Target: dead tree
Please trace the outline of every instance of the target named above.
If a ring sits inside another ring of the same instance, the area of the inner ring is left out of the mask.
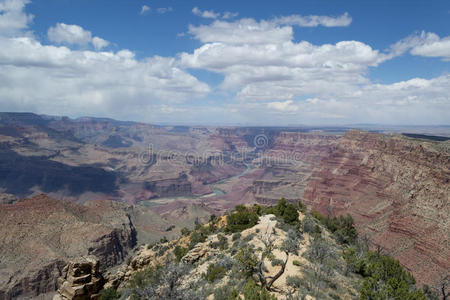
[[[269,291],[271,291],[273,285],[276,280],[280,278],[285,271],[286,265],[288,261],[290,253],[298,253],[300,239],[299,238],[299,234],[292,230],[288,230],[288,235],[282,246],[280,250],[284,252],[286,256],[285,260],[281,262],[281,268],[275,275],[271,276],[267,276],[264,272],[264,262],[266,258],[273,256],[273,250],[275,249],[274,240],[271,233],[267,227],[265,235],[260,235],[259,238],[265,247],[262,254],[257,266],[257,272],[256,272],[262,288],[265,288]]]

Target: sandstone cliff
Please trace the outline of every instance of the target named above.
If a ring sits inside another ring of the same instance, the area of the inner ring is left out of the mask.
[[[353,215],[360,232],[369,236],[375,245],[381,246],[387,252],[398,259],[409,270],[414,274],[419,283],[436,284],[440,274],[450,269],[450,222],[448,217],[450,213],[450,153],[439,150],[443,148],[439,143],[420,142],[403,138],[357,131],[349,131],[338,143],[336,148],[316,166],[304,194],[304,202],[323,213],[332,215],[349,213]]]

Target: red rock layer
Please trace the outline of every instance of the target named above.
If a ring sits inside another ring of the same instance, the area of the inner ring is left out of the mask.
[[[276,155],[277,151],[280,155],[277,157],[285,157],[289,159],[294,160],[311,163],[317,163],[324,157],[328,156],[335,148],[338,140],[338,136],[291,132],[281,132],[275,139],[273,144],[269,153]]]
[[[411,141],[395,137],[357,131],[350,131],[340,140],[335,150],[317,165],[303,195],[305,202],[325,214],[336,215],[346,213],[353,215],[359,231],[369,236],[375,244],[382,246],[387,252],[397,258],[416,278],[419,284],[425,283],[435,285],[442,274],[450,269],[450,170],[450,153],[436,151],[431,143]]]

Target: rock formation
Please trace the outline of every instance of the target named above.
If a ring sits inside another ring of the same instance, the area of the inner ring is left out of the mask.
[[[58,285],[59,287],[57,293],[53,298],[53,300],[94,300],[99,298],[99,293],[104,284],[104,280],[99,271],[99,261],[94,257],[90,256],[82,257],[72,260],[66,265],[62,271],[62,275],[58,280]]]
[[[63,268],[70,258],[91,254],[96,256],[102,265],[109,266],[122,262],[128,251],[136,244],[136,232],[128,216],[124,211],[115,208],[117,204],[110,201],[93,201],[89,206],[82,206],[65,201],[52,199],[44,195],[40,195],[35,197],[21,200],[12,204],[0,204],[0,300],[27,296],[36,296],[40,294],[54,292],[57,287],[57,279],[62,273]]]
[[[399,260],[415,276],[419,283],[436,284],[440,273],[450,269],[450,183],[450,154],[439,150],[440,143],[434,142],[420,142],[397,137],[357,131],[350,131],[339,142],[335,149],[317,165],[304,193],[304,201],[315,209],[329,215],[348,213],[352,214],[361,233],[369,236],[374,244],[380,246],[387,252]]]

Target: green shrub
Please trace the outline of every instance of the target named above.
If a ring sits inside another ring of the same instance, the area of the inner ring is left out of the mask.
[[[183,257],[188,253],[189,249],[189,248],[182,247],[178,245],[174,248],[174,254],[177,262],[178,260],[178,263],[181,259]]]
[[[195,230],[197,231],[192,232],[190,236],[190,243],[189,248],[192,249],[196,244],[205,242],[207,235],[199,230]]]
[[[210,222],[211,223],[215,223],[218,219],[216,215],[214,214],[210,215],[209,223]]]
[[[139,271],[133,274],[128,283],[128,287],[132,289],[139,288],[144,288],[148,285],[154,283],[156,279],[160,276],[161,270],[161,266],[156,266],[158,267],[152,267],[145,270]]]
[[[207,280],[212,283],[219,279],[223,278],[225,275],[227,271],[223,266],[212,264],[211,263],[208,267],[207,272],[203,275],[205,278]]]
[[[237,232],[232,235],[232,240],[233,242],[240,239],[241,235],[241,233],[239,232]]]
[[[254,248],[250,246],[246,246],[239,249],[234,258],[235,258],[237,264],[243,276],[248,278],[250,277],[255,273],[258,262],[258,260],[254,252]]]
[[[268,209],[266,209],[266,213],[271,213],[280,218],[286,223],[292,225],[300,223],[298,219],[299,215],[296,206],[292,204],[287,202],[285,198],[281,198],[277,204],[277,205]]]
[[[303,212],[301,213],[306,213],[307,211],[307,207],[306,205],[301,202],[303,201],[299,201],[298,203],[298,207],[299,211]]]
[[[368,251],[361,254],[356,252],[355,248],[348,248],[343,251],[343,256],[347,263],[347,267],[353,272],[362,275],[364,279],[361,286],[360,299],[399,299],[426,300],[425,294],[422,291],[415,288],[415,280],[411,274],[404,270],[398,261],[387,255],[382,255],[374,252]]]
[[[164,245],[159,245],[156,247],[157,251],[156,256],[160,256],[164,255],[169,248],[168,246]]]
[[[356,230],[354,226],[354,222],[352,216],[348,214],[344,216],[344,215],[337,217],[330,218],[322,215],[318,211],[314,211],[310,214],[314,217],[326,227],[330,231],[335,235],[337,241],[342,244],[354,244],[357,240],[358,235]]]
[[[283,264],[283,260],[275,258],[276,259],[272,259],[271,264],[273,266],[281,266]]]
[[[182,236],[186,236],[190,234],[191,231],[187,228],[185,227],[181,229],[181,232]]]
[[[294,266],[301,266],[301,262],[297,260],[294,260],[293,263]]]
[[[262,289],[258,286],[256,284],[253,279],[249,279],[251,280],[248,280],[244,287],[242,292],[244,296],[244,300],[276,300],[277,298],[273,295],[270,294],[266,289]]]
[[[296,290],[300,289],[302,286],[302,279],[298,276],[287,276],[286,281],[286,285]]]
[[[240,205],[235,207],[235,212],[227,217],[227,225],[225,228],[225,232],[237,232],[242,231],[248,228],[250,228],[257,224],[259,218],[257,214],[248,210],[244,206]]]
[[[312,218],[309,215],[304,218],[302,226],[304,232],[309,233],[313,233],[316,225]]]
[[[228,286],[224,286],[222,287],[218,287],[214,292],[214,300],[240,300],[239,293],[235,288]]]
[[[118,299],[120,298],[120,294],[115,290],[111,288],[107,288],[109,289],[104,289],[100,291],[100,295],[99,300],[113,300]]]
[[[261,216],[265,214],[266,209],[267,208],[257,204],[254,204],[252,208],[252,211],[258,215],[259,216]]]
[[[218,239],[218,246],[220,250],[224,250],[228,249],[228,240],[224,235],[220,234],[217,235]]]

